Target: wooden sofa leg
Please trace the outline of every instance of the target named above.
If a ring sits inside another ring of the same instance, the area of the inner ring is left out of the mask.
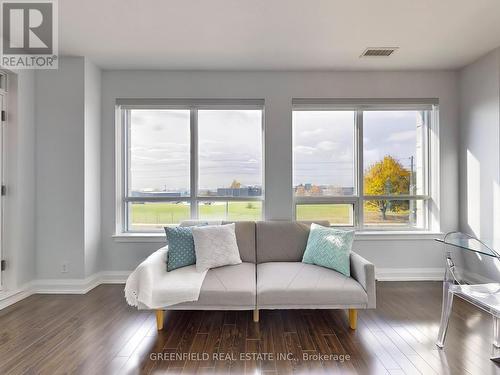
[[[355,309],[350,309],[348,310],[349,324],[350,328],[354,330],[357,328],[357,310]]]
[[[259,309],[255,309],[253,312],[253,321],[257,323],[258,321],[259,323]]]
[[[157,330],[159,331],[163,329],[164,321],[164,310],[158,309],[156,311],[156,316]]]

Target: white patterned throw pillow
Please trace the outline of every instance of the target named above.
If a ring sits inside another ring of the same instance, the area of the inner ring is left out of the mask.
[[[242,263],[237,244],[235,232],[235,224],[198,227],[193,227],[192,232],[195,246],[196,260],[196,268],[198,272],[203,272],[208,269],[228,265],[233,265]]]

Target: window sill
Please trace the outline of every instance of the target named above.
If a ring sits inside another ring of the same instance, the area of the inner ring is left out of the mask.
[[[115,242],[136,243],[161,243],[166,244],[166,237],[164,233],[121,233],[113,235],[112,237]]]
[[[378,240],[433,240],[442,237],[444,234],[440,232],[430,231],[419,231],[415,230],[403,231],[381,231],[356,231],[355,236],[355,240],[361,241]]]
[[[355,240],[359,241],[384,240],[434,240],[435,238],[442,237],[444,233],[429,231],[356,231],[355,236]],[[166,239],[165,234],[161,233],[120,233],[112,236],[115,242],[136,243],[166,243]]]

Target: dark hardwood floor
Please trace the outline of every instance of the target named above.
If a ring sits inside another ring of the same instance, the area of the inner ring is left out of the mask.
[[[345,311],[316,310],[262,311],[260,324],[252,323],[252,312],[185,311],[167,312],[164,332],[157,333],[154,312],[138,311],[125,304],[122,285],[103,285],[84,295],[34,295],[0,312],[0,374],[81,374],[174,373],[285,374],[290,373],[313,374],[339,373],[346,374],[500,374],[500,367],[490,361],[491,321],[489,317],[464,302],[456,300],[445,349],[441,351],[434,346],[438,328],[441,299],[441,284],[437,282],[378,282],[377,293],[377,310],[359,311],[357,331],[348,329]]]

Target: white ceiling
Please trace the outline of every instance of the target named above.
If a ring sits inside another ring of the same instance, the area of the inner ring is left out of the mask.
[[[60,55],[85,55],[103,68],[214,70],[304,70],[453,69],[463,66],[500,45],[500,0],[241,0],[59,0]],[[365,47],[401,47],[391,58],[359,59]]]

